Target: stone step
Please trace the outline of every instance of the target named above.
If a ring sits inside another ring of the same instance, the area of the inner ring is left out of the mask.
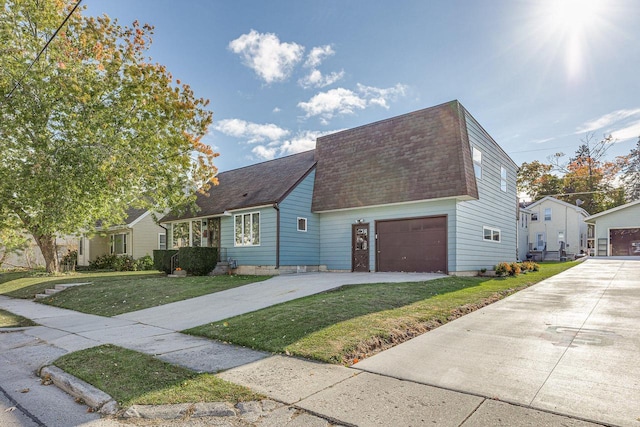
[[[55,285],[55,289],[58,290],[64,290],[70,287],[92,284],[92,282],[84,282],[80,283],[76,283],[60,284]]]

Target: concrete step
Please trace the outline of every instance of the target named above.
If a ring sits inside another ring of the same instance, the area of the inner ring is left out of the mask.
[[[36,294],[35,297],[35,299],[41,299],[46,298],[50,296],[49,294]]]
[[[45,289],[44,293],[48,295],[52,295],[57,293],[61,291],[62,290],[52,289]]]
[[[64,290],[70,287],[92,284],[92,282],[84,282],[80,283],[76,283],[60,284],[55,285],[55,289],[58,290]]]

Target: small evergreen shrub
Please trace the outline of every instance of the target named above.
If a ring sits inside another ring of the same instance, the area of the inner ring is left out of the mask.
[[[171,268],[171,257],[179,251],[174,249],[170,249],[168,250],[153,250],[153,269],[170,274],[172,273]]]
[[[204,276],[211,272],[216,267],[218,256],[218,249],[213,247],[183,247],[179,249],[179,267],[187,271],[188,274],[199,276]]]
[[[113,265],[113,269],[116,271],[135,271],[134,264],[135,262],[132,256],[126,255],[119,255],[121,256],[116,256]]]
[[[89,262],[89,270],[114,270],[116,261],[117,255],[101,255],[94,260]]]
[[[134,261],[134,271],[144,271],[153,270],[154,268],[154,262],[151,256],[147,255],[146,255]]]

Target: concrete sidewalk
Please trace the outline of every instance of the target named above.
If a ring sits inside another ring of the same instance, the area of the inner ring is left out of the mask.
[[[276,276],[265,281],[255,283],[190,299],[115,316],[117,318],[168,329],[178,331],[254,311],[277,304],[334,289],[344,285],[371,283],[395,283],[425,281],[447,276],[431,273],[305,273]]]

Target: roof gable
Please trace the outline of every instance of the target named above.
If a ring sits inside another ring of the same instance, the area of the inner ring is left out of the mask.
[[[541,199],[527,205],[526,208],[529,209],[533,208],[542,204],[545,202],[549,202],[557,204],[565,207],[574,209],[576,212],[581,214],[586,217],[590,214],[584,209],[576,205],[571,204],[558,199],[551,196],[546,196]]]
[[[471,156],[464,111],[457,100],[448,103],[318,138],[316,146],[317,168],[313,198],[312,210],[316,212],[453,197],[478,198],[478,194]]]
[[[221,173],[217,176],[219,184],[210,188],[208,196],[198,193],[196,203],[200,210],[182,215],[170,214],[162,218],[161,222],[187,218],[218,215],[228,211],[270,204],[278,203],[315,167],[314,150],[304,152]]]
[[[638,205],[640,205],[640,199],[635,201],[613,208],[604,211],[587,217],[585,220],[588,221],[602,217],[612,213],[620,211]]]

